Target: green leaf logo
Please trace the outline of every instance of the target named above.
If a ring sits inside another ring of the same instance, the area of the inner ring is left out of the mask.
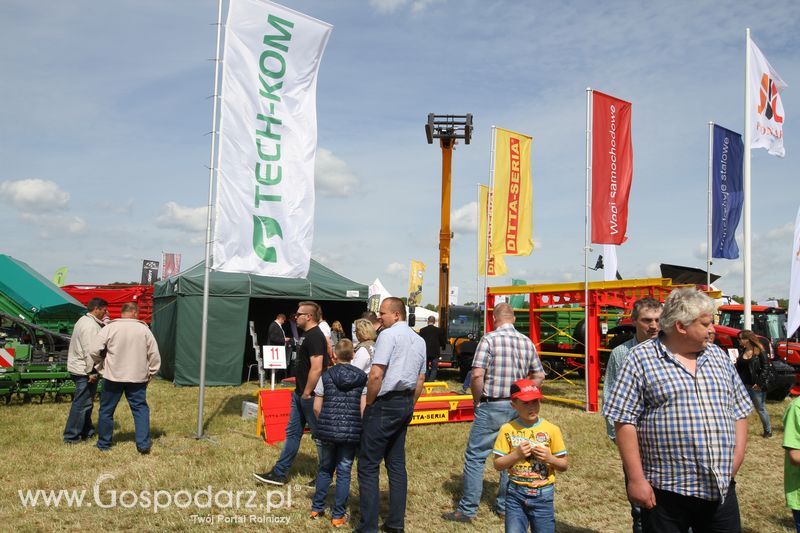
[[[254,226],[253,231],[253,246],[255,254],[264,261],[273,263],[277,262],[277,252],[274,246],[266,246],[271,238],[276,236],[283,239],[282,231],[278,222],[274,219],[270,217],[253,215]]]

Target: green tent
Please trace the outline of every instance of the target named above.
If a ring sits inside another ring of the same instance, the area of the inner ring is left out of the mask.
[[[278,313],[289,315],[294,312],[299,301],[310,300],[320,303],[327,321],[339,320],[348,332],[352,321],[366,309],[368,287],[345,278],[312,259],[307,279],[274,278],[242,273],[211,272],[209,282],[209,299],[207,349],[206,384],[210,386],[239,385],[248,373],[248,366],[256,362],[247,321],[254,321],[260,343],[265,339],[268,326]],[[152,327],[162,357],[161,376],[179,385],[198,385],[199,371],[203,288],[205,262],[201,262],[180,274],[155,284]]]
[[[23,262],[4,254],[0,254],[0,310],[20,317],[49,329],[70,333],[75,322],[86,312],[85,306],[62,290],[51,281]]]

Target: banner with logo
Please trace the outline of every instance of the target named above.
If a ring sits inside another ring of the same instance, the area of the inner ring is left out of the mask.
[[[622,244],[627,238],[628,201],[632,179],[633,161],[631,135],[631,103],[613,97],[593,90],[592,97],[592,129],[591,234],[591,242],[598,244]]]
[[[450,287],[449,292],[448,305],[458,305],[459,295],[459,287]]]
[[[787,334],[790,338],[800,327],[800,209],[798,209],[796,220],[792,249],[791,268],[791,275],[789,293],[787,325]]]
[[[167,279],[172,276],[176,275],[180,273],[181,258],[181,254],[173,253],[163,253],[163,272],[162,279]]]
[[[712,258],[738,259],[739,255],[739,249],[735,239],[735,233],[741,217],[744,198],[743,187],[743,158],[744,148],[742,138],[739,134],[714,124],[713,133],[712,174]]]
[[[143,260],[142,268],[141,283],[143,285],[153,285],[157,281],[158,281],[159,263],[158,261],[150,260]]]
[[[751,96],[748,104],[751,121],[751,148],[766,148],[769,154],[784,157],[785,153],[783,139],[784,111],[780,93],[787,85],[769,63],[755,43],[750,38],[750,51],[748,79]]]
[[[412,260],[409,275],[408,299],[407,304],[412,309],[417,306],[419,306],[421,302],[423,289],[423,278],[426,265],[420,261]]]
[[[61,267],[55,271],[53,279],[53,283],[58,286],[61,287],[65,285],[67,272],[68,271],[67,267]]]
[[[526,295],[520,294],[514,294],[509,299],[509,304],[515,309],[520,309],[525,307]],[[528,283],[524,280],[512,278],[511,282],[512,286],[518,286],[525,285]]]
[[[215,230],[212,268],[220,271],[253,273],[267,276],[305,278],[309,268],[314,219],[314,171],[317,142],[316,109],[317,72],[332,26],[266,0],[231,0],[226,25],[221,91]]]
[[[479,229],[477,237],[478,241],[477,245],[478,253],[478,276],[503,276],[507,274],[507,267],[505,263],[503,255],[494,255],[488,257],[488,268],[486,264],[487,253],[487,239],[491,250],[492,237],[490,233],[487,238],[487,231],[491,224],[492,213],[492,209],[489,186],[479,185]]]
[[[495,139],[494,174],[493,180],[491,228],[492,236],[492,244],[489,249],[492,255],[530,255],[533,248],[532,233],[532,184],[530,163],[532,137],[499,128],[495,128]]]

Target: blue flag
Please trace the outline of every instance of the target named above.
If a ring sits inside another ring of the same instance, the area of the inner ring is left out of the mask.
[[[712,189],[713,206],[712,211],[712,258],[738,259],[739,249],[735,240],[735,233],[740,220],[743,203],[743,143],[741,135],[714,124],[713,138]]]

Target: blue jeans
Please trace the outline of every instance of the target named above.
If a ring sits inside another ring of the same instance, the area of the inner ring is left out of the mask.
[[[747,389],[748,393],[761,421],[764,432],[771,433],[771,424],[770,419],[765,407],[766,395],[766,391],[757,391],[752,389],[752,386],[748,386]]]
[[[306,400],[302,399],[297,393],[292,393],[291,406],[289,421],[287,425],[285,442],[279,458],[272,470],[274,474],[284,477],[286,476],[299,450],[301,440],[306,425],[309,426],[317,448],[318,457],[321,457],[320,443],[314,437],[316,433],[316,417],[313,411],[313,397]]]
[[[94,382],[90,383],[86,375],[71,374],[71,377],[75,383],[76,389],[72,402],[63,435],[64,442],[73,443],[92,437],[95,433],[95,429],[92,423],[91,418],[93,407],[93,399],[97,389],[99,376],[95,376],[96,378]]]
[[[505,533],[526,533],[529,529],[534,533],[553,533],[555,529],[554,500],[554,485],[549,485],[540,489],[529,489],[515,483],[509,483],[505,505]]]
[[[147,382],[139,383],[116,382],[104,379],[103,389],[100,400],[98,424],[98,440],[96,446],[103,450],[109,449],[112,443],[113,425],[113,417],[123,392],[130,407],[134,422],[136,448],[141,451],[149,450],[151,446],[150,431],[150,415],[146,397]]]
[[[391,393],[380,397],[371,405],[365,409],[358,467],[361,518],[356,531],[363,533],[377,533],[378,527],[379,509],[380,505],[379,474],[381,460],[385,461],[389,484],[389,513],[384,523],[387,528],[404,529],[404,521],[407,493],[407,474],[405,460],[405,441],[408,425],[413,417],[413,390],[405,394]]]
[[[483,480],[487,457],[492,450],[500,427],[511,420],[516,418],[517,414],[511,405],[510,401],[499,401],[495,402],[482,402],[476,409],[465,453],[463,476],[463,495],[456,509],[465,515],[472,517],[476,515],[483,488]],[[507,472],[502,470],[495,506],[496,511],[500,513],[505,512],[505,496],[508,479]]]
[[[357,449],[356,444],[322,442],[319,471],[316,481],[316,488],[312,503],[312,511],[323,512],[325,508],[325,501],[334,472],[336,472],[336,482],[334,500],[334,505],[332,509],[332,518],[341,518],[345,516],[347,503],[350,489],[351,471]]]
[[[800,533],[800,510],[794,510],[793,508],[792,512],[794,521],[795,521],[796,533]]]

